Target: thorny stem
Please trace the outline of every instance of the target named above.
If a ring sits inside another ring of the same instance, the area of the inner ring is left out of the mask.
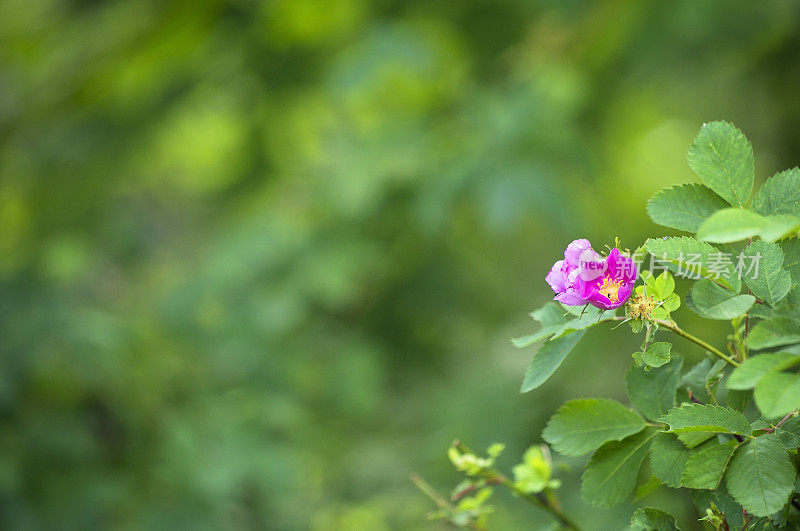
[[[554,517],[566,528],[575,531],[580,531],[580,528],[566,515],[557,507],[557,504],[547,499],[553,494],[551,492],[549,497],[542,496],[542,498],[520,489],[506,476],[493,468],[486,468],[485,473],[487,477],[497,482],[506,486],[514,493],[540,508],[548,512]],[[452,443],[461,453],[474,453],[457,439]]]

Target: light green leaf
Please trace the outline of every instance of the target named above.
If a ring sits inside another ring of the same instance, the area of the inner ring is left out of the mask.
[[[754,160],[752,148],[746,137],[735,126],[726,122],[718,121],[704,124],[688,152],[688,159],[690,167],[707,186],[732,205],[743,207],[747,202],[752,191],[754,176]]]
[[[732,372],[727,382],[727,388],[734,390],[750,389],[755,387],[759,380],[769,373],[782,370],[798,364],[800,364],[800,356],[789,353],[781,352],[777,353],[767,353],[750,357]]]
[[[601,312],[585,312],[584,314],[569,320],[562,324],[553,334],[552,339],[562,337],[573,332],[590,328],[596,325],[613,319],[615,314],[614,309]]]
[[[800,408],[800,375],[780,372],[770,372],[761,379],[755,387],[754,396],[756,404],[765,418],[775,418],[780,417]]]
[[[686,404],[671,410],[660,418],[659,421],[668,424],[671,432],[677,433],[686,432],[700,432],[729,433],[743,435],[749,435],[752,430],[749,422],[741,413],[732,409],[720,406],[697,404]]]
[[[684,467],[691,456],[699,450],[695,449],[689,449],[679,440],[673,434],[665,433],[659,433],[653,440],[650,456],[650,464],[653,472],[663,484],[673,488],[677,488],[681,487],[681,478]]]
[[[728,203],[707,187],[698,183],[690,183],[663,189],[654,195],[647,204],[647,212],[655,223],[672,228],[689,232],[696,232],[704,220],[717,210],[728,207]]]
[[[753,197],[752,209],[761,215],[787,214],[800,216],[800,170],[794,168],[779,173],[767,180]]]
[[[724,444],[712,443],[709,447],[701,449],[687,459],[680,481],[683,486],[694,489],[717,489],[732,455],[738,445],[735,441]]]
[[[523,380],[521,387],[521,392],[524,393],[539,387],[555,372],[569,353],[585,334],[585,331],[579,331],[563,337],[551,340],[545,343],[538,351],[529,365]]]
[[[668,271],[664,271],[656,277],[654,284],[654,293],[655,297],[660,300],[665,300],[673,294],[675,286],[675,282],[672,274]]]
[[[639,508],[633,514],[631,520],[631,531],[679,531],[680,529],[677,525],[675,517],[661,510],[653,508]]]
[[[759,240],[752,243],[744,250],[744,256],[750,266],[742,271],[744,280],[755,296],[773,307],[788,294],[791,287],[791,278],[789,272],[783,269],[784,256],[780,247],[776,244]]]
[[[697,235],[698,240],[716,243],[729,243],[739,241],[757,236],[769,241],[774,241],[783,237],[797,232],[800,228],[800,217],[785,214],[766,217],[751,211],[738,208],[729,208],[716,212],[704,222],[698,230]]]
[[[756,298],[751,295],[736,295],[731,291],[706,279],[700,279],[693,286],[686,299],[686,306],[700,316],[709,319],[730,320],[745,314],[755,302]]]
[[[650,448],[650,444],[657,432],[654,428],[649,428],[620,441],[615,441],[607,443],[597,450],[588,464],[582,477],[582,498],[588,503],[594,506],[609,507],[624,501],[631,493],[635,486],[638,473],[642,463]]]
[[[655,260],[664,261],[676,267],[676,272],[679,276],[696,278],[698,277],[713,278],[731,288],[738,294],[741,287],[741,282],[734,270],[735,264],[718,249],[707,243],[698,241],[690,237],[674,237],[663,239],[648,239],[644,244]]]
[[[683,361],[680,356],[675,355],[669,363],[661,367],[647,371],[632,365],[626,376],[626,387],[628,395],[633,405],[648,419],[655,421],[664,413],[675,406],[675,397]]]
[[[800,343],[800,326],[797,322],[787,318],[773,318],[759,323],[751,330],[746,342],[749,347],[753,349],[760,349]]]
[[[727,487],[732,496],[752,515],[766,517],[780,510],[787,502],[795,484],[796,474],[793,466],[785,449],[774,435],[764,435],[751,440],[738,449],[730,463],[726,476]]]
[[[608,441],[618,441],[643,429],[646,424],[640,416],[616,401],[609,399],[579,399],[566,402],[549,421],[542,435],[543,439],[547,442],[558,452],[567,456],[580,456],[598,448]]]
[[[783,266],[785,270],[789,271],[793,284],[800,284],[800,238],[789,238],[780,242],[779,244],[784,254],[784,262]]]
[[[651,367],[657,368],[669,362],[672,345],[667,342],[654,342],[649,344],[644,352],[642,353],[641,360]]]

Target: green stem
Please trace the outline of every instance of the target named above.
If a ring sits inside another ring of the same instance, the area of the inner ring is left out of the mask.
[[[677,334],[709,351],[716,356],[734,367],[738,367],[740,364],[716,348],[699,338],[683,330],[673,323],[666,321],[662,321],[656,321],[659,325],[672,331]]]

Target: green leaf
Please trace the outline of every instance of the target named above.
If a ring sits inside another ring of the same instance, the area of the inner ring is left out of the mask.
[[[725,288],[716,284],[710,280],[701,279],[693,285],[686,299],[686,306],[700,316],[709,319],[730,320],[745,314],[755,302],[756,298],[751,295],[737,295]]]
[[[750,288],[753,294],[763,301],[773,307],[789,293],[791,286],[791,278],[789,272],[783,269],[784,256],[780,247],[776,244],[759,240],[752,243],[744,250],[744,256],[753,267],[743,268],[743,279]]]
[[[669,362],[670,358],[671,344],[667,342],[654,342],[649,344],[641,356],[641,360],[650,367],[657,368]]]
[[[760,349],[792,344],[796,343],[800,343],[800,324],[788,318],[775,318],[763,321],[754,326],[749,335],[746,342],[749,347],[756,350]]]
[[[597,450],[588,464],[582,477],[582,497],[588,503],[594,506],[609,507],[624,501],[631,493],[635,486],[638,473],[642,463],[650,448],[650,443],[657,433],[655,429],[649,428],[620,441],[615,441],[607,443]]]
[[[626,390],[633,405],[648,419],[655,421],[664,413],[675,406],[675,396],[683,361],[680,356],[675,355],[669,363],[661,367],[647,371],[633,365],[628,371],[626,377]]]
[[[665,261],[677,268],[676,272],[679,276],[696,278],[698,277],[713,278],[731,288],[738,294],[741,287],[741,282],[734,270],[736,265],[718,249],[707,243],[698,241],[690,237],[674,237],[662,239],[649,239],[645,242],[645,246],[655,260]]]
[[[752,148],[746,137],[732,124],[720,121],[704,124],[688,152],[688,159],[690,167],[707,186],[732,205],[743,207],[747,202],[752,191],[754,176],[754,160]]]
[[[689,449],[679,440],[673,434],[665,433],[659,433],[653,440],[650,456],[650,462],[653,472],[663,484],[673,488],[677,488],[681,487],[681,478],[684,467],[691,456],[699,450],[693,449]]]
[[[800,447],[800,417],[793,417],[788,419],[779,426],[775,428],[775,434],[783,446],[788,449],[795,449]]]
[[[782,508],[788,501],[796,480],[796,473],[787,453],[775,435],[764,435],[751,440],[738,449],[730,463],[726,476],[727,487],[732,496],[752,515],[765,517],[771,515]]]
[[[736,390],[751,389],[755,387],[759,380],[769,373],[782,370],[798,364],[800,364],[800,356],[789,353],[781,352],[777,353],[767,353],[750,357],[732,372],[727,382],[727,388]]]
[[[775,418],[780,417],[800,408],[800,375],[780,372],[771,372],[764,376],[755,387],[754,396],[756,404],[765,418]]]
[[[564,455],[573,457],[582,455],[598,448],[608,441],[618,441],[643,429],[647,425],[640,416],[616,401],[609,399],[579,399],[566,402],[550,420],[542,434],[543,438],[558,452]]]
[[[694,489],[717,489],[735,449],[739,445],[734,441],[724,444],[718,444],[714,443],[692,455],[687,460],[680,481],[683,486]]]
[[[530,313],[532,318],[541,323],[541,328],[535,333],[530,335],[512,339],[512,343],[515,347],[520,348],[526,347],[540,340],[548,337],[560,330],[562,326],[571,319],[563,314],[565,313],[560,305],[553,302],[548,302],[544,306]]]
[[[728,203],[707,187],[698,183],[690,183],[663,189],[654,195],[647,204],[647,212],[655,223],[672,228],[689,232],[696,232],[704,220],[717,210],[728,207]]]
[[[659,421],[668,424],[671,432],[677,433],[688,432],[698,432],[729,433],[743,435],[749,435],[752,430],[749,422],[741,413],[732,409],[720,406],[697,404],[686,404],[671,410],[660,418]]]
[[[800,171],[797,167],[779,173],[767,180],[753,197],[752,208],[755,212],[764,215],[787,214],[800,216]]]
[[[706,241],[714,243],[729,243],[739,241],[757,236],[769,241],[773,241],[796,232],[800,229],[800,217],[791,215],[778,215],[766,217],[751,211],[738,208],[729,208],[716,212],[703,223],[697,232],[697,238],[702,241]]]
[[[793,284],[800,284],[800,238],[791,238],[781,241],[779,244],[784,254],[784,262],[783,266],[785,270],[789,271]]]
[[[601,312],[591,312],[587,311],[575,318],[569,320],[562,324],[553,334],[552,339],[562,337],[573,332],[590,328],[596,325],[613,319],[615,314],[615,310],[609,310]]]
[[[541,347],[532,360],[525,374],[521,388],[522,393],[527,392],[536,388],[543,384],[558,368],[569,353],[585,334],[585,331],[579,331],[560,338],[554,339],[547,342]]]
[[[671,515],[661,510],[653,508],[639,508],[633,514],[631,520],[631,529],[634,531],[679,531],[675,518]]]

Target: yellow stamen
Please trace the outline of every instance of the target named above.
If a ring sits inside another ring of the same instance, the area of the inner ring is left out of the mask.
[[[600,294],[608,298],[612,303],[616,303],[618,300],[618,292],[623,283],[623,279],[614,279],[609,276],[606,276],[603,281],[598,290]]]

